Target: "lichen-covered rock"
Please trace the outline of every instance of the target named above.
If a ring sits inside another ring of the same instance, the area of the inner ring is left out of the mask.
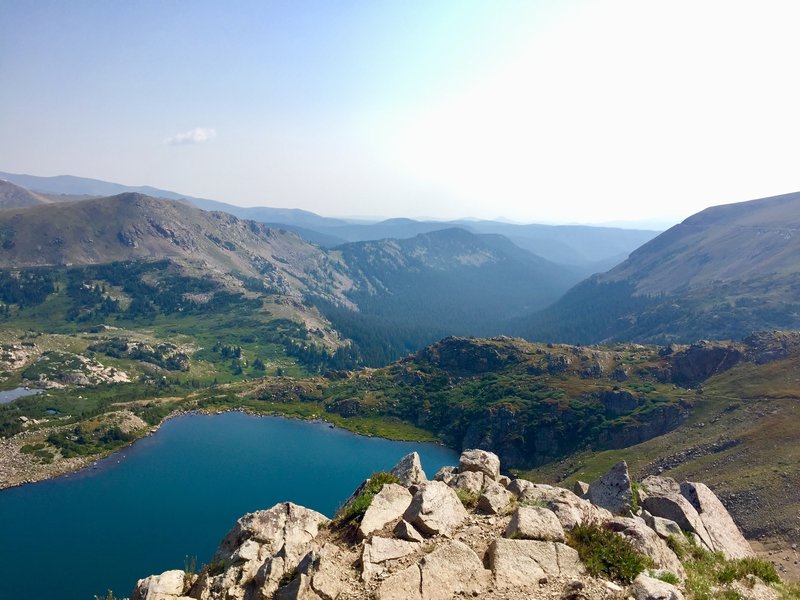
[[[626,514],[633,505],[633,495],[630,477],[626,461],[622,461],[613,466],[611,470],[596,481],[590,484],[587,497],[594,505],[604,508],[617,515]]]
[[[704,526],[713,544],[713,549],[722,552],[728,559],[735,559],[749,557],[754,555],[753,550],[738,528],[727,510],[715,494],[703,483],[685,482],[680,485],[681,493],[697,511]]]
[[[373,532],[402,517],[412,501],[412,495],[406,488],[401,485],[389,483],[384,485],[380,491],[375,495],[370,505],[365,512],[357,529],[359,538],[363,539]]]
[[[509,538],[565,542],[565,532],[559,520],[551,510],[541,507],[533,507],[521,506],[513,513],[504,533],[504,537]]]
[[[402,486],[408,487],[422,484],[427,481],[426,474],[422,468],[420,458],[418,452],[412,452],[401,459],[396,466],[389,472],[397,478]]]
[[[498,455],[484,450],[474,449],[472,450],[466,450],[461,454],[459,462],[459,472],[474,471],[483,473],[496,482],[500,476],[500,461]]]
[[[452,479],[458,472],[457,468],[452,466],[444,466],[435,474],[433,479],[437,481],[441,481],[445,483],[449,483]]]
[[[430,535],[447,535],[467,517],[467,512],[455,492],[448,485],[438,481],[429,481],[417,491],[403,517],[407,521],[423,534]]]

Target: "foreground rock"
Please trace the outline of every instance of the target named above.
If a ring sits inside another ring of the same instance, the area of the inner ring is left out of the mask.
[[[608,507],[618,512],[627,505],[630,482],[623,462],[589,488],[587,495],[606,505],[602,508],[566,489],[518,479],[512,481],[498,476],[499,466],[487,452],[467,451],[458,467],[438,472],[442,480],[426,481],[417,455],[406,456],[393,472],[404,484],[384,484],[358,521],[330,520],[320,513],[287,502],[242,517],[224,538],[211,563],[197,575],[172,570],[140,580],[130,600],[447,600],[470,597],[491,600],[623,600],[681,600],[686,570],[664,538],[702,531],[715,549],[731,543],[729,554],[747,551],[722,504],[705,485],[694,483],[679,484],[668,478],[650,478],[644,496],[654,512],[640,511],[641,515],[613,516]],[[578,526],[601,527],[627,539],[632,549],[650,558],[652,565],[627,586],[589,575],[569,533]],[[749,598],[742,590],[758,590],[758,598],[770,598],[771,588],[755,581],[732,582],[726,590]],[[481,494],[474,511],[465,509],[456,491],[466,498]],[[676,587],[657,578],[669,573],[680,582]],[[364,485],[350,497],[357,498]]]
[[[449,535],[467,516],[466,510],[456,494],[447,484],[437,481],[431,481],[422,486],[414,496],[403,517],[407,521],[422,533],[430,536],[435,535]]]

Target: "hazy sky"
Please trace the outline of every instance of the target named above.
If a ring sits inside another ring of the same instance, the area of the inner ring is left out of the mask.
[[[452,0],[224,2],[159,0],[0,0],[0,170],[38,175],[72,174],[134,185],[149,185],[238,204],[305,208],[326,215],[344,215],[508,218],[528,222],[597,222],[667,217],[681,219],[707,206],[800,190],[800,83],[797,40],[800,2],[709,0],[468,1]]]

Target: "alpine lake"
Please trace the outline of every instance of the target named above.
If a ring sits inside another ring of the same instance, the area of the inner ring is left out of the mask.
[[[291,501],[332,516],[341,504],[364,479],[377,471],[390,469],[406,454],[417,450],[429,478],[444,465],[457,464],[458,455],[451,450],[434,444],[392,441],[356,435],[328,424],[231,412],[217,415],[186,415],[166,421],[158,432],[81,471],[47,481],[0,491],[0,542],[3,548],[0,563],[0,600],[23,598],[30,600],[91,600],[112,590],[118,599],[128,596],[139,578],[171,569],[183,569],[195,564],[197,569],[210,560],[219,542],[242,514],[268,508],[281,501]]]

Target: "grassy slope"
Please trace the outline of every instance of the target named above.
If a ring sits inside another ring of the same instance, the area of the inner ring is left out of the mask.
[[[794,356],[763,365],[744,364],[705,382],[690,419],[675,431],[629,448],[576,455],[527,473],[533,478],[560,482],[568,486],[576,480],[592,481],[619,460],[626,459],[633,473],[643,476],[663,468],[665,474],[680,480],[697,480],[705,482],[719,494],[748,537],[779,536],[800,541],[800,491],[796,485],[800,472],[800,386],[800,356]]]

